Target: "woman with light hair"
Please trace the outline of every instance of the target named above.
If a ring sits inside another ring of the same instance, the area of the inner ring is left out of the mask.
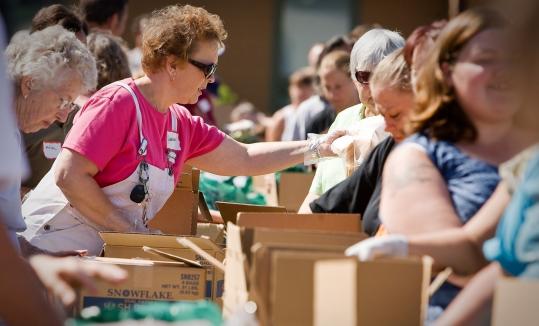
[[[22,235],[35,246],[52,251],[85,249],[93,256],[101,252],[103,243],[98,231],[141,232],[149,233],[148,223],[163,206],[174,190],[185,163],[213,173],[223,175],[257,175],[269,173],[304,161],[305,157],[331,156],[330,143],[338,134],[320,141],[310,143],[306,141],[245,144],[238,143],[213,126],[206,125],[201,118],[191,116],[187,109],[175,103],[195,103],[208,84],[214,80],[219,50],[227,35],[220,18],[200,7],[173,5],[152,13],[143,32],[142,63],[145,75],[136,79],[129,78],[105,87],[94,94],[76,116],[73,127],[64,142],[62,151],[52,167],[56,180],[52,187],[37,187],[24,204],[32,203],[33,209],[24,212],[29,229]],[[44,212],[39,209],[52,201],[65,202],[61,209]],[[33,198],[41,198],[42,207]]]
[[[379,228],[380,222],[378,215],[384,164],[391,151],[406,138],[404,127],[410,112],[414,104],[414,99],[410,77],[410,68],[405,61],[402,49],[398,49],[382,60],[374,69],[370,84],[376,108],[384,118],[386,130],[390,135],[373,148],[361,166],[348,178],[326,192],[308,205],[313,213],[357,213],[361,214],[363,230],[372,237]]]
[[[15,111],[18,129],[23,132],[34,132],[46,127],[56,120],[65,120],[72,106],[73,100],[80,94],[95,88],[96,80],[96,73],[95,62],[91,54],[81,42],[71,33],[59,26],[55,26],[30,34],[21,34],[12,40],[6,50],[7,72],[14,85],[15,95],[13,104]],[[18,245],[15,232],[25,230],[26,226],[21,213],[20,187],[21,183],[20,178],[0,192],[0,209],[7,220],[4,223],[15,245]]]
[[[59,26],[52,26],[41,31],[13,38],[6,50],[9,76],[15,84],[15,106],[19,129],[24,132],[33,132],[46,127],[56,120],[65,120],[75,98],[80,94],[94,89],[96,84],[96,73],[95,61],[86,47],[71,33]]]
[[[369,86],[369,80],[371,73],[377,65],[385,57],[394,51],[404,46],[404,39],[400,34],[384,29],[377,28],[371,30],[366,33],[355,43],[350,56],[350,73],[361,103],[345,109],[337,115],[335,120],[329,129],[329,132],[350,128],[364,118],[374,116],[378,114],[374,104]],[[345,166],[341,159],[333,159],[324,161],[319,164],[309,192],[300,208],[300,212],[308,212],[310,203],[331,188],[346,178],[346,173]]]
[[[314,116],[312,120],[306,123],[306,133],[320,134],[325,133],[335,120],[337,114],[359,102],[358,94],[349,74],[349,69],[350,55],[349,51],[335,50],[324,56],[320,63],[318,71],[319,85],[320,91],[322,96],[329,105],[328,109],[321,112]]]
[[[62,325],[62,319],[57,308],[51,304],[50,298],[53,294],[67,306],[72,305],[76,298],[76,290],[82,286],[91,289],[95,287],[94,279],[98,278],[115,283],[125,279],[125,272],[115,266],[104,266],[82,261],[72,257],[59,258],[42,255],[34,256],[26,262],[20,254],[16,233],[25,229],[25,223],[21,215],[19,191],[22,176],[26,170],[19,133],[15,129],[17,124],[21,131],[35,131],[57,119],[64,119],[70,107],[70,101],[79,94],[95,88],[96,79],[95,63],[91,55],[81,42],[71,33],[59,26],[54,26],[31,34],[19,34],[9,45],[6,51],[7,70],[4,64],[4,58],[0,58],[0,78],[2,94],[0,98],[3,104],[0,108],[0,126],[3,149],[0,165],[0,243],[1,248],[0,263],[3,267],[3,278],[12,282],[1,282],[0,293],[11,293],[9,300],[3,302],[0,306],[0,324],[19,325],[27,324]],[[0,47],[3,47],[3,25],[0,16]],[[6,71],[9,75],[13,85],[5,85]],[[32,305],[32,314],[20,313]],[[11,105],[15,108],[16,119],[12,119]]]
[[[42,179],[50,170],[56,158],[59,154],[61,150],[61,146],[64,141],[67,134],[72,126],[75,115],[88,99],[94,90],[88,94],[79,94],[75,102],[75,106],[65,121],[58,120],[53,123],[47,128],[34,133],[23,134],[23,138],[26,149],[26,153],[31,169],[31,175],[23,182],[22,189],[22,195],[26,193],[37,186]],[[131,74],[129,70],[127,58],[121,45],[121,39],[109,33],[93,32],[86,37],[85,41],[96,62],[97,76],[97,83],[96,90],[115,81],[129,77]]]

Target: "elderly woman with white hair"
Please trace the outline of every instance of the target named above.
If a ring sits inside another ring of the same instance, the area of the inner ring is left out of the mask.
[[[22,176],[26,169],[21,146],[21,138],[16,125],[22,130],[35,130],[55,118],[63,119],[66,115],[64,103],[60,98],[68,99],[75,97],[78,93],[94,86],[96,78],[95,63],[89,53],[73,34],[60,27],[55,27],[33,35],[19,34],[11,43],[7,50],[6,57],[0,59],[0,138],[2,142],[2,154],[0,158],[0,237],[2,277],[13,282],[0,282],[0,293],[10,293],[9,302],[3,302],[0,306],[0,324],[19,325],[29,324],[62,325],[62,317],[57,309],[51,304],[49,294],[57,296],[65,305],[72,305],[76,298],[76,288],[80,287],[95,288],[93,278],[100,278],[112,282],[119,282],[127,276],[124,271],[115,266],[104,266],[78,260],[72,257],[59,258],[42,255],[33,256],[28,262],[21,257],[15,232],[26,228],[21,216],[19,190]],[[0,15],[0,47],[4,48],[4,32],[2,19]],[[20,313],[28,306],[32,307],[33,314]],[[6,71],[10,74],[12,81],[7,80]]]
[[[369,85],[369,78],[371,73],[381,60],[394,51],[404,46],[404,40],[402,36],[396,32],[390,31],[386,29],[377,28],[367,32],[355,43],[350,56],[350,73],[353,81],[358,93],[361,103],[350,107],[339,113],[329,129],[329,133],[336,130],[347,129],[352,127],[364,118],[373,116],[379,114],[374,105]],[[331,159],[321,162],[318,166],[315,176],[308,194],[305,199],[300,209],[300,212],[309,212],[309,203],[346,178],[346,173],[345,166],[341,159]]]
[[[80,94],[95,88],[97,75],[95,61],[90,53],[82,43],[71,33],[59,26],[54,26],[32,34],[20,34],[13,38],[6,50],[7,72],[14,85],[14,98],[13,103],[18,129],[23,132],[34,132],[47,127],[56,120],[64,120],[71,109],[73,100]],[[21,214],[20,187],[21,183],[20,176],[13,178],[12,182],[0,188],[0,208],[6,227],[14,245],[18,246],[15,232],[25,230],[26,226]],[[20,165],[25,164],[21,154]],[[20,135],[16,134],[18,141],[20,146]]]

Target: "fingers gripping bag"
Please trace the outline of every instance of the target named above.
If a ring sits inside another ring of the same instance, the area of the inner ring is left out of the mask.
[[[331,146],[332,151],[342,159],[345,166],[347,176],[350,176],[361,164],[373,148],[390,134],[385,131],[385,123],[384,118],[380,115],[379,115],[363,119],[347,130],[347,134],[335,140]]]

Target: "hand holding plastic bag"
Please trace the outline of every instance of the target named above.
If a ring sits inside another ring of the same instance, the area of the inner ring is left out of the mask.
[[[345,254],[348,256],[357,256],[360,261],[367,261],[372,260],[377,257],[384,256],[404,257],[408,255],[408,239],[403,235],[393,234],[395,235],[388,235],[380,237],[374,237],[361,241],[346,249]]]
[[[305,152],[304,157],[304,164],[306,165],[315,164],[327,157],[335,156],[334,152],[331,148],[332,143],[336,140],[346,135],[346,130],[335,130],[325,134],[320,135],[311,133],[307,134],[309,143],[308,148]]]
[[[331,145],[331,150],[343,160],[349,177],[355,170],[364,160],[373,148],[390,134],[385,131],[385,122],[382,116],[373,116],[362,120],[347,130],[345,135],[335,140]]]

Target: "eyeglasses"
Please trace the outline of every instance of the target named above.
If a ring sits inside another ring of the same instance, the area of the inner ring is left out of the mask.
[[[210,79],[214,74],[217,68],[217,64],[205,64],[201,62],[189,58],[188,61],[190,63],[201,70],[203,73],[206,79]]]
[[[73,103],[73,101],[69,99],[67,99],[61,96],[57,93],[56,94],[60,100],[59,109],[61,111],[65,111],[70,112],[76,108],[77,107],[75,103]]]
[[[369,80],[371,73],[370,71],[356,71],[355,75],[356,79],[359,83],[363,85],[367,85],[369,84]]]

